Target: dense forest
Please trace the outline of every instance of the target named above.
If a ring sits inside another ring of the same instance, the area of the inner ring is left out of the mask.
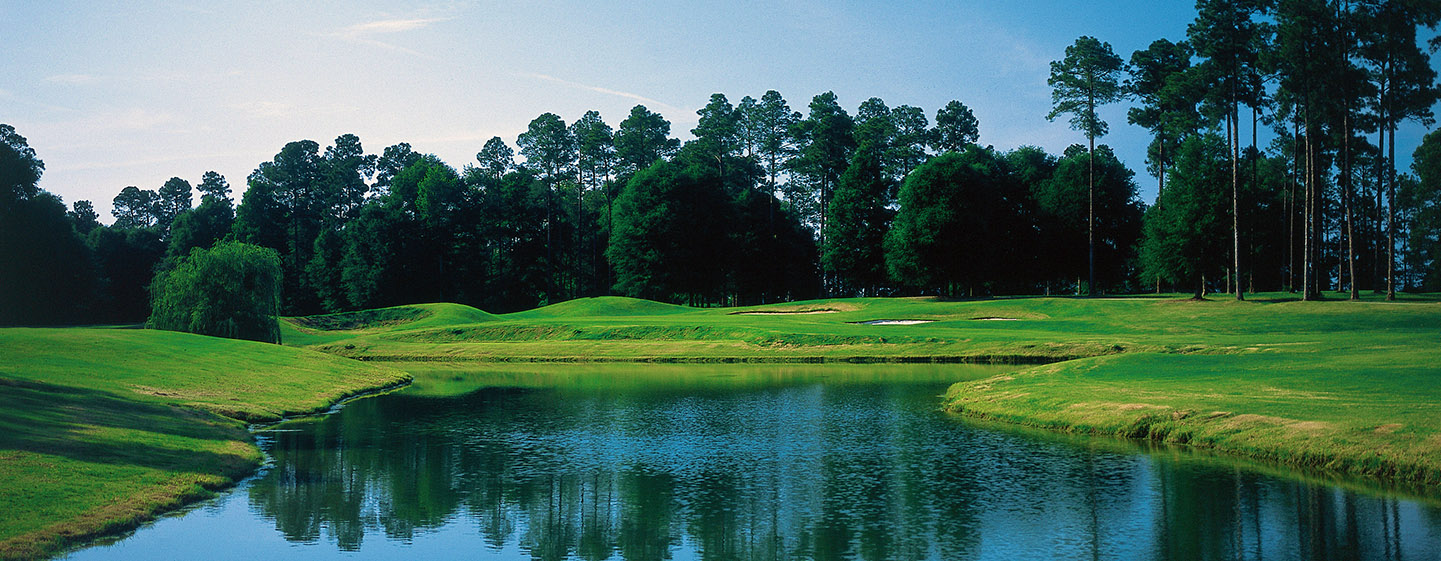
[[[774,90],[734,102],[717,92],[701,110],[691,141],[680,143],[666,118],[638,104],[614,128],[593,110],[570,122],[544,112],[511,144],[493,137],[460,169],[402,143],[368,154],[357,137],[346,133],[327,146],[311,140],[291,141],[251,173],[237,202],[226,178],[210,171],[195,184],[176,176],[153,190],[126,186],[113,198],[113,224],[103,225],[89,200],[69,205],[38,187],[44,163],[13,126],[0,127],[0,324],[144,321],[149,315],[152,278],[179,266],[192,250],[231,240],[273,249],[280,258],[283,314],[307,314],[447,300],[502,313],[577,297],[616,294],[699,305],[759,303],[824,296],[935,294],[958,297],[1163,291],[1244,293],[1283,290],[1314,300],[1329,292],[1441,290],[1441,134],[1431,132],[1413,155],[1412,175],[1396,168],[1396,129],[1407,120],[1430,126],[1440,93],[1430,56],[1441,44],[1420,34],[1441,21],[1441,3],[1429,1],[1201,0],[1185,38],[1160,39],[1125,60],[1099,39],[1081,36],[1051,67],[1052,119],[1068,119],[1078,142],[1058,155],[1028,145],[1006,152],[978,145],[981,125],[966,104],[954,100],[933,113],[871,97],[849,113],[833,93],[816,94],[800,112]],[[1128,123],[1151,131],[1146,170],[1158,180],[1159,197],[1149,206],[1138,199],[1136,177],[1101,140],[1110,128],[1096,109],[1129,102]]]

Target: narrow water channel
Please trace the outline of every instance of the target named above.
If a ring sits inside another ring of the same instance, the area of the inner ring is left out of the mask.
[[[951,382],[995,374],[998,366],[744,366],[560,365],[424,371],[408,390],[351,403],[333,415],[281,424],[261,434],[275,464],[260,476],[182,515],[163,519],[116,543],[74,552],[71,559],[577,559],[590,560],[735,559],[994,560],[1031,559],[1350,559],[1441,560],[1441,503],[1356,492],[1184,452],[1152,452],[1110,439],[1066,439],[978,425],[938,412],[939,396]]]

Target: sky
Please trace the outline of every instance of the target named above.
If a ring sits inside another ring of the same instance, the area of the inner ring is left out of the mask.
[[[340,134],[355,133],[370,154],[402,141],[462,169],[493,135],[511,144],[535,116],[551,111],[569,122],[594,109],[614,127],[639,103],[671,120],[673,136],[688,140],[699,108],[717,91],[734,102],[775,89],[802,113],[813,96],[832,90],[849,113],[870,97],[922,108],[933,122],[936,109],[955,99],[972,108],[980,124],[980,143],[1005,150],[1032,144],[1055,154],[1086,139],[1060,119],[1050,123],[1049,67],[1079,35],[1097,36],[1124,59],[1159,38],[1182,40],[1195,12],[1190,1],[1146,0],[1000,2],[977,0],[886,2],[823,1],[633,2],[577,1],[535,2],[219,2],[145,1],[124,2],[0,0],[0,33],[7,53],[0,60],[0,123],[12,124],[46,164],[40,186],[70,202],[89,199],[108,224],[112,198],[127,185],[154,190],[174,175],[198,184],[204,171],[217,170],[230,181],[238,201],[248,174],[291,141],[309,139],[328,147]],[[1146,131],[1125,123],[1126,103],[1102,109],[1112,133],[1102,138],[1136,174],[1143,201],[1154,201],[1156,181],[1145,172]],[[1413,123],[1396,134],[1403,170],[1426,130]]]

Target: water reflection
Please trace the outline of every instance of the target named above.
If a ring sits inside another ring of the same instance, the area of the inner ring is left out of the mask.
[[[286,547],[250,545],[237,558],[399,558],[454,557],[603,560],[936,559],[1441,559],[1441,509],[1421,503],[1354,493],[1175,454],[1147,454],[1100,440],[1069,442],[974,426],[933,410],[949,381],[995,372],[964,367],[760,369],[753,367],[571,367],[480,373],[423,373],[414,389],[352,404],[330,417],[286,424],[268,435],[276,466],[242,491],[249,504],[222,502],[209,522],[188,517],[131,539],[120,555],[172,550],[146,545],[147,534],[200,541],[278,531]]]
[[[329,542],[349,552],[376,538],[410,542],[465,521],[493,553],[515,544],[532,559],[660,560],[691,552],[704,559],[859,559],[1082,558],[1177,559],[1416,559],[1441,552],[1436,509],[1208,465],[1192,465],[1060,444],[967,426],[933,411],[941,386],[929,379],[877,381],[689,384],[658,388],[620,376],[613,384],[546,380],[541,388],[489,388],[454,397],[401,394],[355,403],[339,414],[276,434],[273,449],[277,467],[250,489],[250,503],[291,541]]]

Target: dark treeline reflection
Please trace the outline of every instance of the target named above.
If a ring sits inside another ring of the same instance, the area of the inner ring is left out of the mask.
[[[414,397],[404,393],[360,401],[330,418],[286,426],[274,435],[275,468],[250,488],[251,505],[289,540],[358,550],[371,540],[449,540],[477,555],[519,550],[532,559],[649,560],[696,557],[707,559],[1010,559],[1014,558],[1235,559],[1424,559],[1441,551],[1441,512],[1432,507],[1273,478],[1217,463],[1102,450],[976,428],[933,411],[937,384],[825,384],[793,382],[771,387],[696,389],[613,388],[485,389],[456,398]]]

